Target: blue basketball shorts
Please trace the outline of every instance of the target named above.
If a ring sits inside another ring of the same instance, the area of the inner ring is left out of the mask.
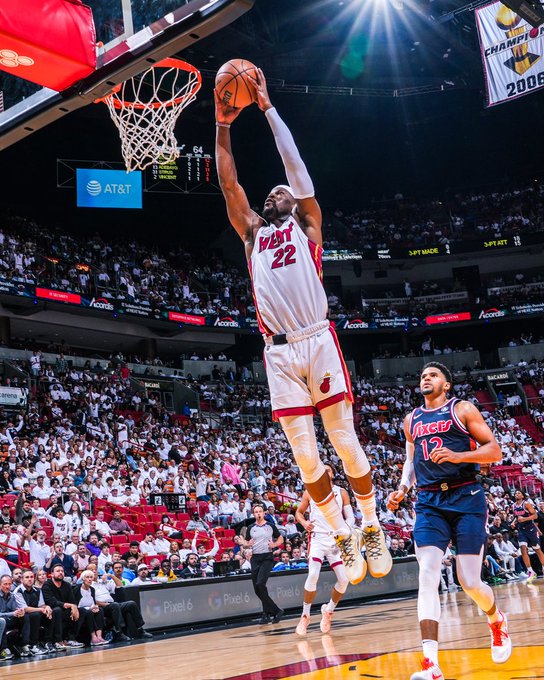
[[[486,541],[487,506],[484,491],[480,484],[475,483],[446,491],[419,491],[415,507],[416,519],[413,533],[414,541],[418,547],[434,546],[444,551],[451,539],[457,549],[457,554],[464,555],[478,555]]]
[[[517,537],[520,545],[526,545],[532,548],[539,548],[540,544],[539,537],[536,525],[530,521],[525,523],[518,523],[518,533]]]

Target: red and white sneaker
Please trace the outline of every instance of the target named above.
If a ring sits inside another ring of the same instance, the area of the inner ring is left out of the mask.
[[[333,612],[327,611],[327,605],[323,604],[321,608],[321,612],[322,616],[320,624],[320,629],[323,634],[326,634],[330,632],[332,622]]]
[[[424,658],[421,663],[421,671],[415,673],[411,675],[411,680],[444,680],[444,676],[438,665],[428,658]]]
[[[500,612],[502,619],[489,625],[491,632],[491,652],[493,662],[499,664],[505,663],[510,657],[512,652],[512,644],[508,629],[507,620],[504,613]]]
[[[297,635],[302,637],[306,635],[309,622],[309,617],[303,613],[295,630]]]

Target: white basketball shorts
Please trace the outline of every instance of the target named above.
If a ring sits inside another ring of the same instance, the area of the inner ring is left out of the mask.
[[[334,329],[329,327],[309,337],[294,342],[281,345],[266,344],[264,352],[264,360],[270,392],[273,419],[277,421],[282,416],[313,414],[332,404],[346,398],[353,402],[353,397],[350,377]]]
[[[325,557],[332,569],[342,563],[341,554],[332,534],[311,533],[310,539],[308,556],[310,560],[318,561],[322,564]]]

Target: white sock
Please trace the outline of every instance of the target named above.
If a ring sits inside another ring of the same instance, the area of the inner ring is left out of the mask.
[[[333,530],[335,534],[344,537],[349,536],[351,532],[342,514],[342,511],[338,504],[332,491],[323,501],[316,504],[323,514],[326,520]]]
[[[490,615],[487,615],[487,617],[488,623],[492,624],[498,622],[496,621],[500,621],[504,620],[504,617],[501,611],[497,608],[494,614]]]
[[[422,643],[423,653],[424,657],[429,659],[438,666],[438,641],[434,640],[423,640]]]
[[[302,614],[308,616],[306,617],[310,617],[311,605],[311,603],[309,603],[303,602],[303,609]]]
[[[334,612],[335,609],[337,604],[331,598],[328,603],[326,605],[326,610],[330,612]]]
[[[379,526],[378,519],[376,513],[376,507],[375,492],[373,488],[370,493],[363,495],[353,492],[358,506],[362,513],[364,523]]]

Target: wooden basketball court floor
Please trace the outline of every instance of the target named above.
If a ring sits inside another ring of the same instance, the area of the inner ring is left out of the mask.
[[[299,616],[286,618],[276,625],[245,625],[154,640],[146,643],[121,645],[81,654],[68,653],[57,657],[0,666],[0,677],[12,680],[175,680],[358,680],[362,678],[405,680],[419,667],[420,647],[415,596],[406,599],[350,606],[336,611],[330,635],[321,635],[319,628],[320,612],[317,606],[306,638],[299,638],[293,633]],[[505,665],[493,665],[490,656],[490,638],[485,618],[463,592],[442,594],[441,647],[441,667],[447,680],[524,680],[544,678],[544,581],[537,581],[530,585],[517,581],[494,588],[499,605],[508,615],[514,650],[511,658]]]

